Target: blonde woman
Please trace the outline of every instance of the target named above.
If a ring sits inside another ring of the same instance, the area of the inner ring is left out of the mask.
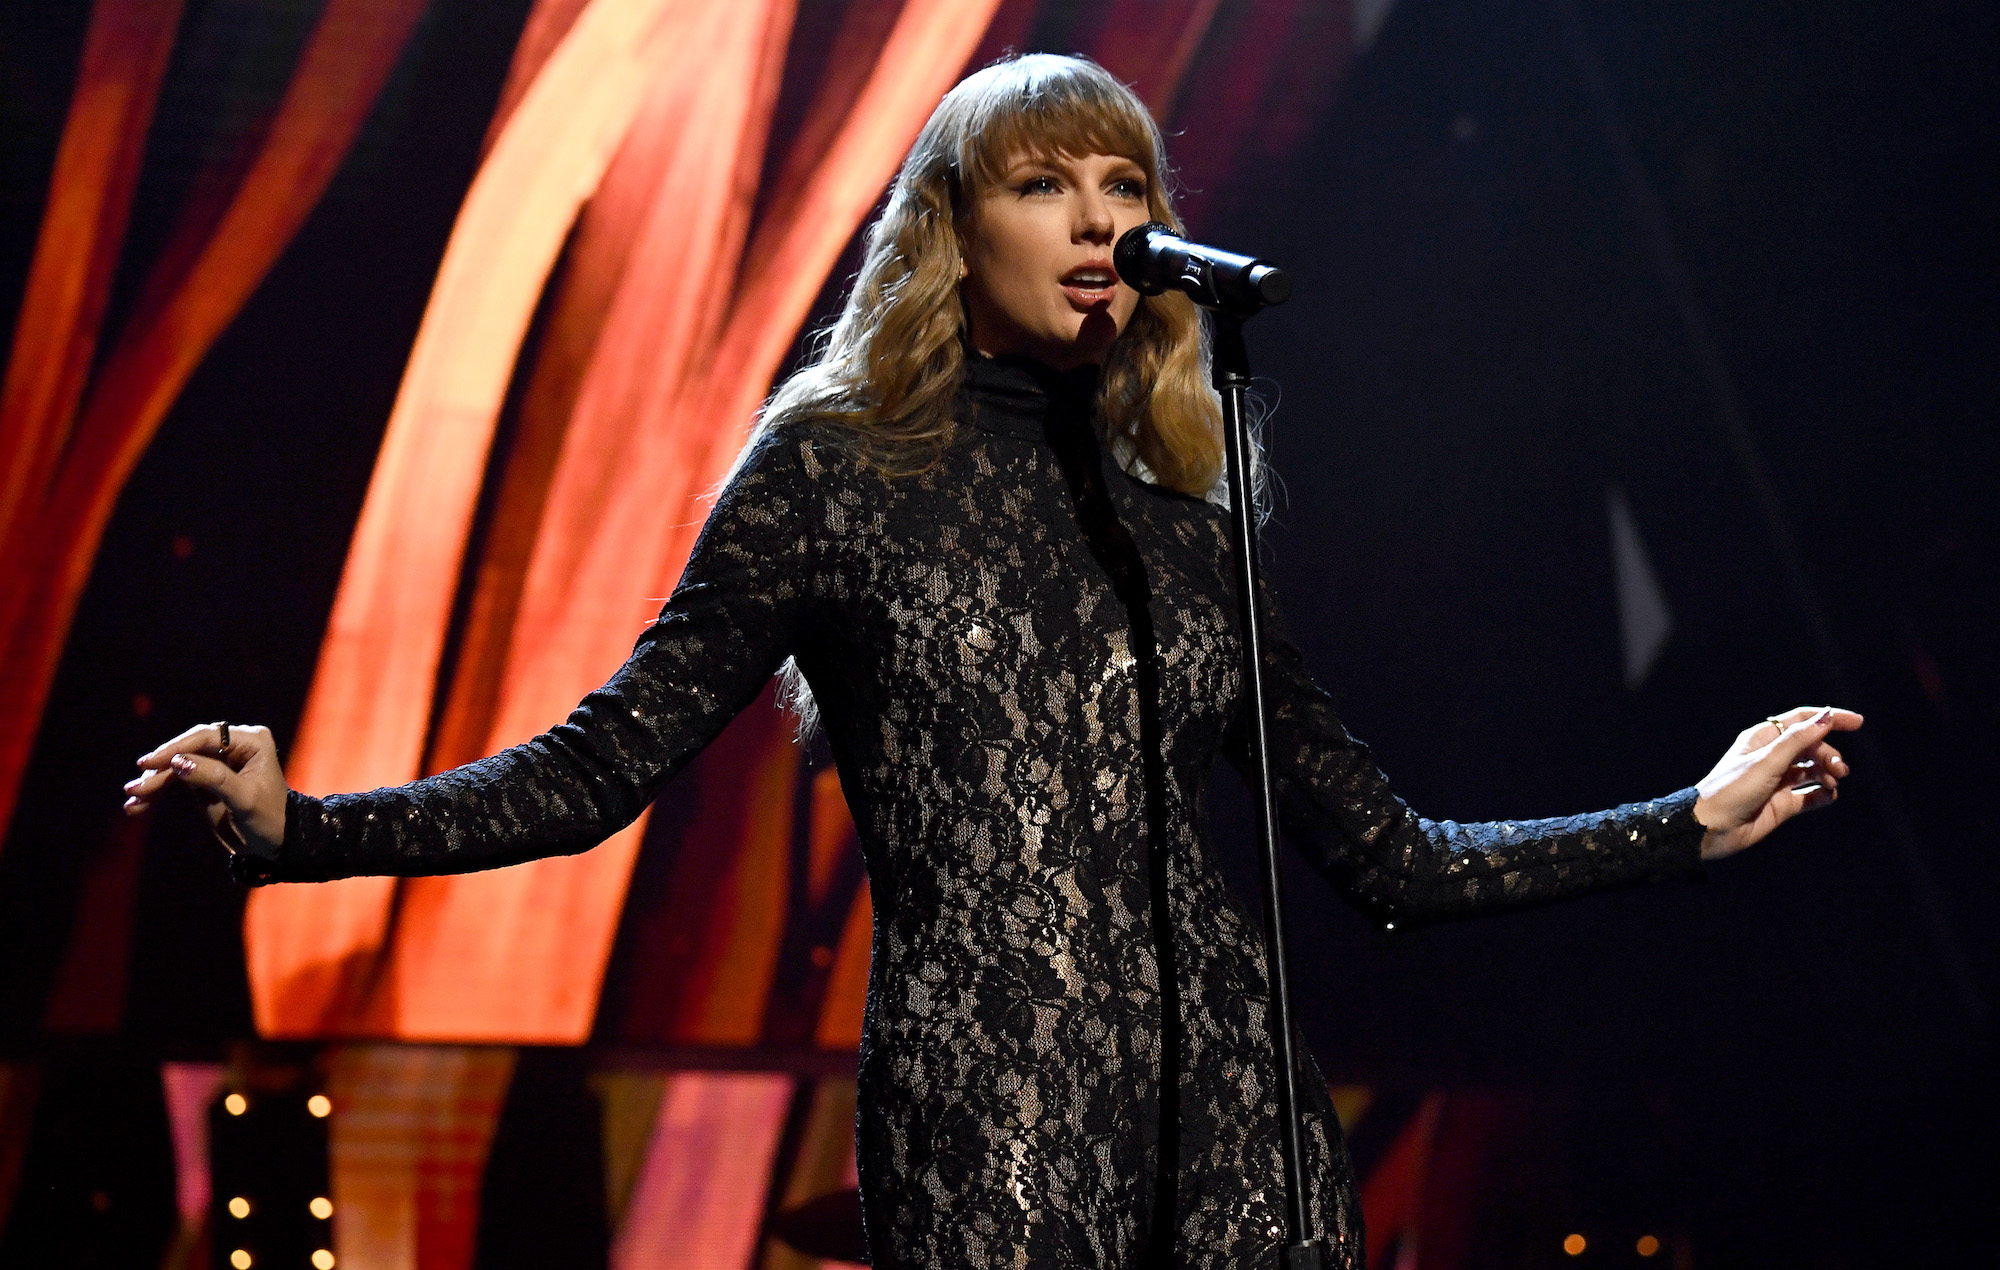
[[[709,518],[679,586],[619,672],[557,728],[493,757],[397,788],[317,799],[287,789],[267,730],[196,728],[144,758],[127,807],[138,812],[176,781],[204,794],[246,883],[462,872],[587,850],[626,824],[789,660],[811,691],[861,837],[875,906],[870,988],[860,1061],[859,1164],[869,1245],[876,1267],[1274,1265],[1283,1215],[1263,944],[1251,912],[1225,885],[1202,834],[1202,794],[1216,757],[1242,758],[1235,603],[1223,512],[1211,499],[1223,457],[1200,316],[1182,296],[1138,297],[1111,270],[1118,235],[1147,219],[1173,223],[1160,132],[1135,96],[1088,60],[1030,55],[982,69],[945,97],[904,163],[841,318],[817,360],[779,388]],[[1702,784],[1654,801],[1568,819],[1465,825],[1421,819],[1405,807],[1311,681],[1272,613],[1272,748],[1286,832],[1352,902],[1394,923],[1532,902],[1684,873],[1757,840],[1790,815],[1832,799],[1846,766],[1824,738],[1861,720],[1846,711],[1799,709],[1749,729]],[[1311,1223],[1341,1267],[1362,1262],[1357,1188],[1321,1078],[1306,1057],[1299,1072]]]

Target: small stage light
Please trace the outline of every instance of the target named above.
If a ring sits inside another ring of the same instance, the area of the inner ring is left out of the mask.
[[[307,1108],[312,1115],[319,1118],[324,1118],[331,1114],[332,1106],[330,1099],[322,1094],[315,1094],[308,1099]]]
[[[336,1263],[336,1259],[334,1253],[326,1249],[318,1249],[313,1252],[311,1259],[313,1266],[318,1270],[332,1270]]]
[[[1586,1239],[1580,1234],[1572,1233],[1565,1238],[1562,1245],[1565,1252],[1572,1256],[1582,1255],[1586,1246]]]
[[[325,1197],[314,1197],[309,1204],[309,1209],[314,1217],[323,1220],[329,1219],[332,1215],[334,1210],[332,1202]]]
[[[1651,1257],[1657,1254],[1661,1246],[1659,1239],[1649,1234],[1641,1237],[1637,1240],[1636,1250],[1640,1257]]]
[[[244,1095],[232,1092],[225,1097],[224,1102],[225,1108],[230,1115],[241,1116],[248,1110],[248,1100]]]
[[[247,1198],[239,1196],[230,1199],[227,1206],[230,1213],[233,1217],[240,1219],[247,1218],[251,1211],[251,1206]]]
[[[236,1249],[230,1255],[230,1263],[237,1270],[250,1270],[252,1263],[252,1255],[245,1249]]]

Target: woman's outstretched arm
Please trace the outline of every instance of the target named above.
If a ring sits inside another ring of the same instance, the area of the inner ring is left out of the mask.
[[[1367,746],[1345,730],[1327,694],[1312,681],[1267,591],[1264,599],[1269,737],[1275,797],[1284,831],[1347,897],[1379,920],[1397,924],[1486,911],[1694,873],[1702,863],[1750,846],[1791,816],[1831,802],[1849,767],[1827,740],[1832,731],[1859,728],[1861,716],[1829,707],[1796,709],[1748,728],[1702,782],[1661,798],[1588,814],[1547,819],[1462,823],[1421,818],[1394,794]],[[1227,750],[1239,770],[1247,765],[1247,738],[1241,710]]]
[[[239,844],[231,868],[245,882],[322,880],[353,875],[420,875],[464,872],[587,850],[636,819],[665,783],[759,693],[809,621],[813,573],[808,526],[813,500],[797,434],[789,429],[764,436],[723,493],[700,534],[680,583],[621,668],[556,727],[494,756],[394,788],[317,798],[288,790],[269,731],[233,726],[225,754],[215,727],[195,728],[140,759],[141,776],[128,786],[127,812],[136,815],[176,781],[206,797],[219,832]]]

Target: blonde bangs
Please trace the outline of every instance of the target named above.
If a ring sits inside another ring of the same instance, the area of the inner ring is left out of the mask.
[[[1009,165],[1019,158],[1081,158],[1095,153],[1128,158],[1145,170],[1150,187],[1167,179],[1158,133],[1144,107],[1130,91],[1112,83],[1120,91],[1110,92],[1094,77],[1060,75],[997,77],[970,103],[957,167],[967,180],[965,197],[974,199],[1005,178]],[[1026,58],[988,70],[1011,69]]]

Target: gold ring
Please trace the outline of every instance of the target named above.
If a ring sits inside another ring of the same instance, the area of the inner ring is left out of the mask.
[[[230,747],[230,724],[225,721],[217,723],[219,734],[219,754],[225,755]]]

